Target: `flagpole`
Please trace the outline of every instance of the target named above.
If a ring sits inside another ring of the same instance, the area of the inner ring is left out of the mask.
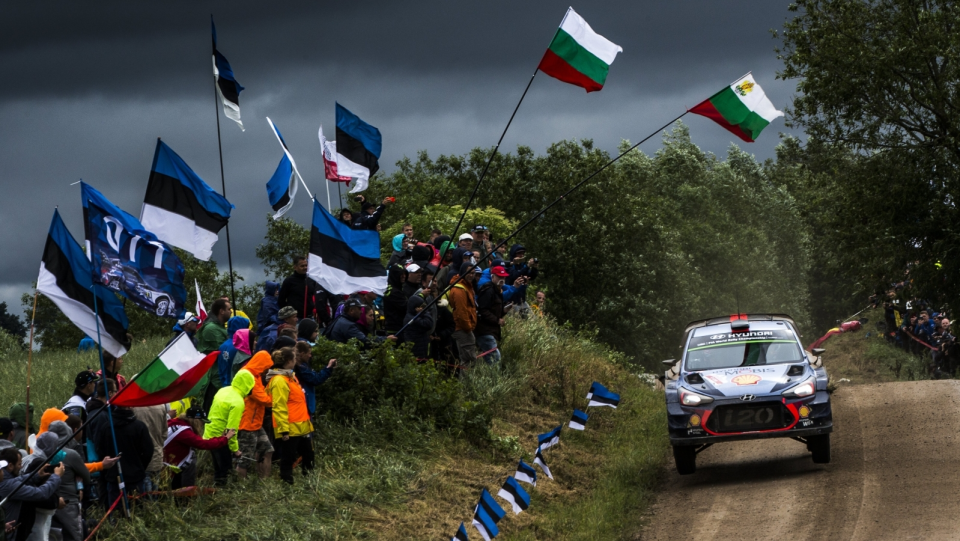
[[[34,328],[36,312],[38,296],[38,290],[35,290],[32,315],[30,329],[30,334],[28,356],[27,378],[26,387],[26,405],[25,420],[26,424],[25,431],[28,436],[30,432],[30,410],[31,404],[30,400],[31,378],[32,357],[34,332]]]
[[[330,191],[329,184],[330,180],[325,178],[325,175],[324,178],[326,185],[326,190],[328,202],[327,211],[331,214],[333,214],[333,210],[331,207]]]
[[[461,215],[451,236],[451,242],[457,245],[456,236],[467,212],[474,200],[481,184],[484,179],[493,160],[511,124],[535,77],[539,71],[539,66],[532,75],[510,117],[498,141],[485,166]]]
[[[219,118],[221,104],[218,93],[216,78],[214,78],[215,113],[216,113],[219,157],[222,188],[222,194],[226,199],[224,170],[223,165],[222,149],[221,134]],[[226,236],[228,256],[228,267],[230,275],[231,302],[234,315],[237,309],[235,298],[235,284],[232,263],[232,257],[229,224],[229,220],[225,226],[226,232]]]
[[[481,263],[491,257],[500,247],[505,245],[513,238],[551,208],[562,201],[567,197],[603,171],[608,167],[622,158],[645,142],[685,116],[690,111],[685,111],[679,115],[606,163],[572,187],[534,215],[508,236],[501,241],[488,254],[481,258],[468,269],[468,273],[479,267]],[[419,312],[393,335],[398,336],[418,317],[432,306],[456,284],[451,283],[430,302],[425,305],[423,310]]]

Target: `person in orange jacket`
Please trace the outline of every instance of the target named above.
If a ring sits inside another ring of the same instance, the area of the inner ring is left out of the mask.
[[[42,414],[40,426],[37,435],[38,437],[45,432],[49,431],[50,424],[57,421],[67,422],[68,415],[61,410],[54,408],[49,408]],[[90,473],[97,473],[110,468],[120,459],[108,456],[99,462],[84,463]],[[32,448],[30,452],[32,455]]]
[[[455,325],[455,331],[452,336],[458,347],[460,363],[463,366],[470,366],[476,359],[476,339],[474,333],[478,319],[477,305],[475,295],[475,289],[482,270],[468,262],[461,264],[460,273],[451,280],[454,285],[447,294]]]
[[[274,450],[263,426],[265,408],[272,405],[272,397],[268,395],[262,382],[262,377],[273,365],[273,360],[269,353],[261,351],[255,354],[241,370],[246,370],[254,376],[254,387],[250,394],[245,398],[244,411],[238,436],[239,447],[242,454],[240,463],[237,469],[238,476],[242,479],[246,477],[247,471],[251,465],[258,464],[259,478],[264,479],[269,478]]]
[[[293,484],[293,466],[297,458],[302,458],[301,465],[304,476],[314,465],[314,454],[311,437],[314,429],[311,422],[305,394],[293,372],[297,361],[293,347],[285,347],[273,353],[274,368],[267,372],[267,392],[272,396],[272,407],[275,437],[281,456],[280,479],[289,484]]]

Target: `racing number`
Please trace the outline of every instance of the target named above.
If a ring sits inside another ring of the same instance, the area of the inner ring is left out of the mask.
[[[738,426],[759,424],[764,426],[774,420],[774,412],[772,408],[766,407],[767,408],[749,409],[742,409],[735,411],[729,410],[725,412],[724,424],[727,426]],[[736,414],[736,418],[734,420],[734,414]]]

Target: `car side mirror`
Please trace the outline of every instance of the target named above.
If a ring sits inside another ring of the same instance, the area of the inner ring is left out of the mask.
[[[819,357],[820,356],[825,352],[825,348],[815,348],[811,350],[813,354]]]
[[[663,360],[662,363],[664,366],[669,367],[673,366],[676,362],[676,359],[670,359],[666,360]]]

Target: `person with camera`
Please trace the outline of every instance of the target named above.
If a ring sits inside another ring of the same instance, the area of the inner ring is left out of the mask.
[[[526,287],[520,287],[528,285],[539,276],[539,260],[535,258],[526,259],[526,250],[524,246],[520,244],[514,244],[511,248],[509,254],[510,264],[509,271],[510,275],[506,280],[506,284],[516,288],[516,293],[508,300],[512,301],[521,315],[528,313],[530,309],[526,299]]]
[[[39,504],[43,505],[55,500],[59,502],[57,493],[66,467],[61,463],[55,467],[50,464],[43,465],[41,472],[35,475],[32,482],[24,484],[26,472],[21,477],[22,457],[15,448],[5,448],[0,453],[0,462],[2,473],[0,480],[0,500],[8,498],[2,509],[5,532],[13,533],[5,527],[13,523],[19,531],[22,527],[24,539],[33,528],[35,517],[35,506]]]
[[[361,203],[361,212],[354,220],[353,229],[364,230],[372,230],[376,231],[380,220],[388,204],[392,204],[396,199],[391,197],[384,198],[379,206],[376,206],[372,203],[366,201],[364,195],[357,195],[354,200]]]

